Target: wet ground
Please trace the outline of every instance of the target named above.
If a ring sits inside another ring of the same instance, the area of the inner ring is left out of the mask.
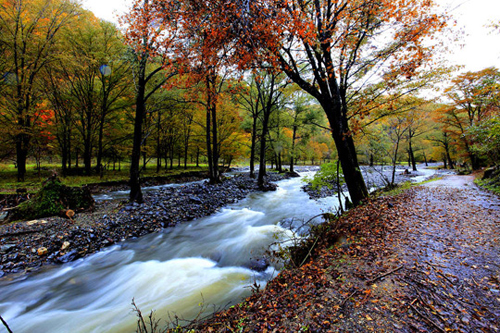
[[[432,326],[438,331],[498,332],[500,328],[500,204],[499,198],[474,186],[472,176],[449,176],[416,189],[411,193],[413,208],[408,211],[405,236],[401,239],[401,243],[394,245],[402,264],[411,266],[402,280],[408,283],[413,305],[412,318],[423,320],[419,326]]]

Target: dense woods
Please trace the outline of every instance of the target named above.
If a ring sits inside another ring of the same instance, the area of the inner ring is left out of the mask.
[[[262,186],[267,164],[281,171],[300,163],[320,164],[329,161],[339,161],[352,199],[357,204],[368,195],[358,164],[396,165],[402,163],[415,170],[417,162],[442,161],[445,167],[467,166],[472,169],[497,163],[499,148],[498,101],[500,72],[494,67],[475,72],[457,73],[434,60],[440,42],[434,36],[445,29],[450,18],[434,14],[432,2],[422,1],[275,1],[182,1],[136,0],[129,14],[122,18],[124,29],[99,19],[72,0],[2,0],[0,8],[1,91],[0,102],[0,163],[15,164],[20,187],[33,164],[36,171],[44,166],[57,164],[63,175],[102,175],[130,165],[130,200],[141,202],[140,184],[141,172],[148,167],[159,173],[164,170],[192,165],[208,165],[211,183],[220,183],[223,167],[249,163],[252,177],[258,177]],[[447,88],[438,94],[429,90],[439,82]]]

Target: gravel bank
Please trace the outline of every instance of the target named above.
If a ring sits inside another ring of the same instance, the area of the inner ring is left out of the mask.
[[[173,188],[166,188],[146,193],[144,204],[128,203],[124,201],[105,201],[97,203],[94,212],[77,214],[73,221],[57,217],[21,222],[0,226],[0,277],[10,273],[25,273],[39,268],[44,265],[64,263],[80,258],[127,239],[139,237],[154,232],[159,232],[164,228],[173,227],[179,223],[189,221],[212,214],[221,208],[244,198],[250,193],[259,190],[256,181],[245,175],[237,175],[217,185],[209,185],[205,182],[192,184]],[[269,174],[266,181],[273,182],[286,178],[287,175]]]

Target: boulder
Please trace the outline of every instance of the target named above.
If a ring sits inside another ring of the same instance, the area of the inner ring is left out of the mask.
[[[485,180],[491,178],[493,178],[495,173],[496,173],[497,169],[496,167],[490,167],[485,170],[482,179]]]
[[[58,262],[62,263],[66,263],[74,260],[80,257],[80,256],[78,252],[79,251],[73,250],[63,255],[58,258],[57,259]]]

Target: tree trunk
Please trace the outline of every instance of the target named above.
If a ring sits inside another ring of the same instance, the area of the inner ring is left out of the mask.
[[[206,131],[207,151],[209,166],[209,180],[210,184],[216,184],[221,182],[218,164],[219,154],[218,150],[217,125],[216,102],[216,91],[215,93],[216,75],[211,72],[206,75],[207,103],[207,126]]]
[[[142,125],[146,111],[145,98],[145,92],[146,82],[145,78],[146,60],[142,59],[139,65],[138,82],[136,100],[136,108],[134,124],[133,149],[132,151],[130,171],[130,181],[129,179],[130,190],[129,201],[141,203],[143,202],[143,196],[140,184],[140,163],[142,139]]]
[[[86,124],[85,128],[83,130],[84,149],[83,156],[84,167],[86,175],[91,175],[92,171],[91,169],[92,147],[92,134],[93,136],[92,127],[92,111],[89,106],[87,106],[84,117],[82,117]]]
[[[214,100],[214,102],[212,116],[212,142],[213,140],[212,149],[213,157],[214,181],[215,183],[219,183],[221,182],[220,175],[219,164],[218,166],[219,160],[219,153],[218,136],[217,129],[216,108],[216,104]]]
[[[399,138],[398,141],[397,140],[396,145],[394,155],[392,162],[392,173],[391,182],[391,186],[394,186],[395,178],[396,165],[397,161],[397,157],[399,146]]]
[[[157,161],[156,172],[159,173],[161,169],[161,160],[162,156],[161,151],[161,114],[159,111],[158,115],[157,124],[157,132],[156,153]]]
[[[256,148],[257,132],[257,116],[256,113],[253,117],[252,127],[251,142],[250,163],[250,178],[255,178],[255,152]]]
[[[31,133],[31,117],[27,114],[28,110],[23,106],[24,101],[20,101],[17,108],[18,115],[17,119],[20,133],[15,136],[16,149],[16,153],[17,173],[18,182],[24,182],[26,173],[26,166],[28,153],[28,149],[30,145],[31,137],[29,133]],[[21,89],[22,88],[18,87],[18,96],[21,96]],[[25,103],[29,105],[29,101]]]
[[[78,169],[79,167],[79,151],[78,146],[75,150],[75,168]]]
[[[85,174],[90,176],[92,172],[91,168],[91,164],[92,150],[90,139],[90,133],[87,133],[87,136],[84,143],[84,162]]]
[[[103,153],[103,137],[104,129],[105,117],[105,113],[104,110],[101,116],[99,127],[98,139],[98,143],[97,162],[96,161],[97,172],[101,175],[101,179],[103,175],[103,167],[102,163]]]
[[[413,171],[417,171],[416,162],[413,149],[412,146],[411,139],[410,137],[409,144],[409,154],[411,162],[412,168]]]
[[[262,188],[264,185],[264,177],[266,173],[266,163],[265,159],[266,147],[266,140],[268,133],[268,124],[270,116],[270,110],[263,110],[264,114],[262,125],[262,129],[260,145],[259,167],[258,180],[258,186]]]
[[[68,132],[67,142],[68,142],[67,150],[68,162],[68,169],[71,169],[72,165],[72,157],[71,153],[72,149],[71,136],[71,129],[69,129]]]
[[[20,134],[16,136],[16,154],[17,172],[17,176],[18,182],[23,182],[25,181],[26,169],[26,164],[28,152],[26,143],[26,138],[24,138],[28,135]]]
[[[189,143],[188,145],[188,140],[185,141],[184,150],[184,169],[187,169],[188,153]]]
[[[290,172],[293,173],[294,171],[294,165],[295,147],[295,143],[296,137],[297,127],[295,124],[293,127],[292,139],[292,143],[290,157]]]
[[[362,201],[368,197],[368,191],[365,184],[359,165],[353,139],[349,132],[349,130],[346,113],[339,110],[341,107],[340,101],[337,106],[329,101],[323,104],[323,108],[326,113],[332,130],[332,134],[337,150],[344,176],[345,182],[347,186],[352,203],[356,206],[362,203]]]
[[[207,154],[209,173],[209,177],[211,183],[214,175],[213,166],[211,142],[211,121],[210,110],[207,103],[206,118],[206,140]],[[208,89],[208,85],[207,83],[207,87]]]
[[[448,164],[450,169],[454,169],[454,164],[451,158],[450,151],[449,153],[449,148],[447,148],[446,151],[446,157],[448,161]]]
[[[67,154],[68,156],[67,147],[66,137],[64,134],[61,150],[61,161],[62,173],[65,177],[67,174]]]

